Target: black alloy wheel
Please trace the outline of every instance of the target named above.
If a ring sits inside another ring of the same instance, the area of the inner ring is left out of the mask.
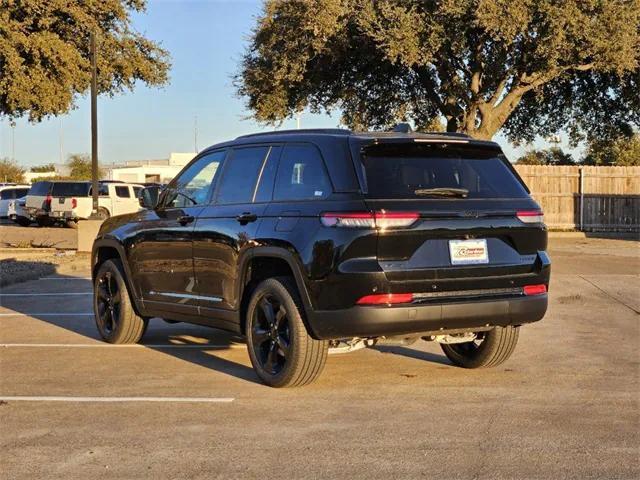
[[[253,311],[252,332],[251,338],[254,350],[257,354],[257,358],[263,370],[271,375],[276,375],[281,372],[285,365],[290,354],[291,340],[288,317],[286,309],[276,296],[271,294],[265,294],[258,303],[257,308]]]
[[[109,259],[98,267],[94,280],[94,312],[96,325],[100,334],[105,341],[116,344],[137,343],[145,333],[149,320],[141,317],[135,311],[124,277],[122,263],[117,259]]]
[[[97,316],[96,320],[100,329],[108,336],[111,336],[117,329],[120,317],[122,296],[118,284],[115,280],[112,271],[105,271],[97,280],[96,286],[97,304]]]
[[[456,365],[465,368],[479,368],[494,367],[503,363],[511,356],[517,344],[519,333],[519,327],[508,326],[506,327],[497,327],[485,332],[478,332],[476,337],[473,341],[460,343],[446,344],[440,345],[446,356]]]
[[[305,311],[294,280],[290,277],[275,277],[264,280],[252,290],[246,313],[246,331],[248,351],[254,369],[261,380],[268,385],[274,387],[290,387],[306,385],[314,381],[321,373],[326,362],[328,347],[328,341],[314,339],[307,330],[305,323]]]

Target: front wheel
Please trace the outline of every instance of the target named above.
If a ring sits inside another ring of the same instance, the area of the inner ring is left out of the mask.
[[[105,261],[99,268],[94,281],[94,311],[96,324],[100,334],[105,341],[115,344],[128,344],[137,343],[142,337],[147,327],[148,320],[142,318],[136,314],[124,279],[122,266],[119,260],[114,259]]]
[[[259,284],[253,293],[247,309],[247,326],[246,330],[248,349],[252,364],[257,374],[263,382],[272,387],[285,387],[302,386],[313,382],[321,373],[325,365],[328,352],[328,342],[312,338],[308,333],[303,320],[304,310],[295,283],[288,277],[269,278]]]
[[[507,360],[513,352],[517,343],[519,334],[519,327],[506,326],[508,327],[495,327],[491,330],[486,332],[480,332],[474,341],[461,343],[447,344],[441,344],[441,347],[446,356],[456,365],[465,368],[482,368],[493,367],[501,364]]]

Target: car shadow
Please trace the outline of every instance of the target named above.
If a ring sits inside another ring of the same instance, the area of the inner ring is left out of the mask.
[[[378,345],[373,348],[383,353],[389,353],[423,361],[451,366],[452,364],[445,355],[440,355],[428,352],[417,350],[402,346],[390,346]]]
[[[92,296],[83,294],[93,291],[90,279],[57,274],[54,280],[32,280],[3,287],[1,291],[0,304],[4,318],[14,313],[20,316],[26,315],[42,322],[68,331],[86,338],[89,342],[76,341],[72,343],[91,343],[96,340],[103,342],[95,325],[92,313]],[[237,378],[254,383],[261,383],[253,369],[241,363],[235,362],[221,356],[216,352],[227,352],[235,348],[243,348],[244,338],[213,328],[183,323],[168,323],[158,318],[152,318],[140,344],[152,350]],[[37,341],[30,337],[13,340],[17,343],[68,343],[57,340],[49,342],[39,336]],[[53,295],[42,296],[43,293],[64,293],[73,295],[57,297]],[[47,270],[47,277],[53,273]]]

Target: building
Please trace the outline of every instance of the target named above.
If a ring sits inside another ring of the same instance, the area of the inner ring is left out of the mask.
[[[109,167],[103,167],[105,171],[105,178],[111,180],[116,180],[133,183],[160,183],[165,184],[171,181],[196,154],[194,153],[178,153],[172,152],[168,159],[133,161],[128,161],[123,164],[113,165]]]

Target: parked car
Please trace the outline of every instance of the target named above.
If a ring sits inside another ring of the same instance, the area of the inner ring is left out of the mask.
[[[43,181],[34,183],[27,196],[26,208],[29,215],[33,217],[40,226],[50,226],[56,223],[62,223],[72,228],[76,227],[79,220],[88,219],[91,215],[93,210],[92,189],[91,182],[83,181]],[[118,182],[99,182],[99,206],[97,211],[99,218],[105,219],[117,215],[134,212],[140,209],[137,197],[143,186]]]
[[[505,361],[514,351],[521,326],[542,319],[546,311],[550,269],[543,213],[497,144],[457,134],[426,134],[394,132],[355,133],[343,130],[293,130],[245,136],[205,149],[161,192],[157,204],[149,204],[145,189],[140,199],[148,209],[105,221],[92,248],[95,323],[103,339],[112,343],[138,343],[152,317],[211,326],[246,335],[249,356],[258,377],[273,387],[298,386],[312,382],[323,369],[329,348],[353,349],[379,342],[409,344],[419,339],[438,342],[451,362],[465,368],[493,367]]]
[[[13,201],[26,195],[30,187],[29,185],[17,185],[6,185],[0,186],[0,218],[8,218],[8,211],[9,203]]]
[[[34,219],[30,217],[26,210],[26,195],[24,197],[10,201],[8,207],[8,218],[23,227],[27,227],[33,223]]]

